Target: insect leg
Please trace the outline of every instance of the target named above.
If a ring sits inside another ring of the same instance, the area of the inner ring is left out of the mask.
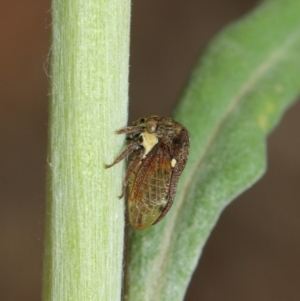
[[[135,133],[141,133],[143,130],[144,129],[140,126],[130,126],[125,128],[124,128],[117,131],[115,132],[118,134],[124,134],[137,132]]]
[[[122,160],[127,156],[129,155],[139,146],[140,142],[139,141],[135,141],[133,142],[127,146],[127,148],[117,157],[113,163],[108,165],[106,163],[105,168],[109,168],[118,163]]]

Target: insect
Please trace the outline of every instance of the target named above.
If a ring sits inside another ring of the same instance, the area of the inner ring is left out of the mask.
[[[112,164],[106,166],[108,169],[129,155],[129,161],[126,174],[123,181],[121,199],[123,196],[126,188],[128,185],[128,208],[129,220],[133,227],[140,230],[145,229],[157,223],[166,215],[173,203],[176,192],[178,180],[186,164],[189,151],[190,141],[189,133],[184,126],[168,117],[161,117],[154,115],[145,118],[141,118],[134,122],[132,126],[126,127],[117,131],[117,134],[126,134],[127,138],[128,144],[124,151],[118,156]]]

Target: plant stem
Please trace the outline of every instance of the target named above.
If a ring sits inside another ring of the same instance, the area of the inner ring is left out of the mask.
[[[51,68],[51,96],[49,129],[48,180],[47,187],[48,191],[44,280],[44,300],[66,301],[120,300],[121,296],[123,241],[124,233],[124,203],[117,198],[121,188],[122,176],[124,167],[120,164],[109,170],[104,169],[104,163],[111,163],[120,151],[123,139],[114,134],[115,130],[125,126],[127,119],[130,0],[53,0],[52,7],[53,34]]]

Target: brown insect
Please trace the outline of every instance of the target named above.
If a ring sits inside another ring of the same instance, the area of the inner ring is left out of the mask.
[[[107,169],[119,162],[127,156],[129,156],[129,162],[126,174],[123,181],[121,198],[124,194],[125,188],[129,185],[128,196],[128,204],[129,220],[133,227],[137,229],[145,229],[154,224],[158,223],[166,214],[169,210],[174,200],[179,177],[185,167],[189,150],[190,143],[189,134],[186,128],[179,123],[168,117],[161,117],[154,115],[145,118],[141,118],[133,123],[133,126],[129,126],[118,131],[117,134],[127,134],[128,145],[124,151],[120,154],[112,164],[106,166]]]

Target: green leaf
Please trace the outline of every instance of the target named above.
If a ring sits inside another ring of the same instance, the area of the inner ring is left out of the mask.
[[[158,224],[144,231],[130,230],[131,241],[127,282],[127,301],[182,300],[192,274],[197,264],[201,251],[221,212],[232,200],[255,182],[265,172],[266,162],[266,136],[278,122],[284,111],[293,103],[300,91],[300,19],[299,15],[300,4],[299,0],[275,0],[263,3],[253,12],[242,20],[228,27],[213,40],[203,55],[192,75],[188,86],[175,113],[175,119],[181,122],[189,129],[191,136],[191,150],[187,166],[180,180],[175,203],[166,217]]]

